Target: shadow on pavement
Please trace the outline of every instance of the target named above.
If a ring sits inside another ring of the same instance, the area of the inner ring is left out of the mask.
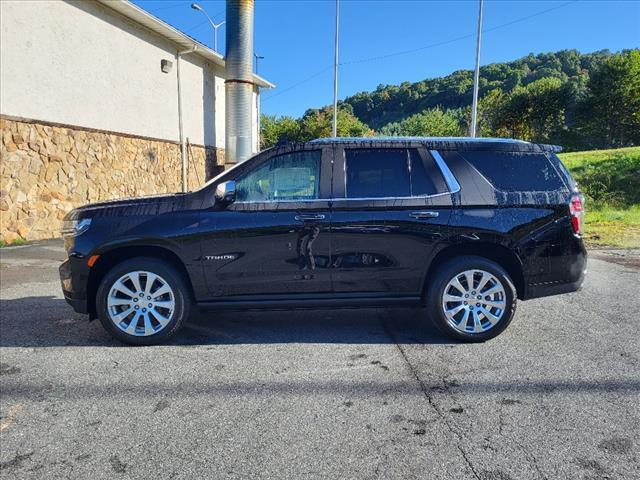
[[[393,343],[416,344],[431,344],[454,343],[421,318],[426,313],[420,309],[398,308],[394,309],[335,309],[276,311],[230,311],[195,313],[169,345],[204,345],[302,343],[386,344]],[[87,316],[74,313],[63,299],[50,296],[38,296],[0,300],[0,347],[110,346],[119,347],[124,345],[114,339],[103,329],[98,320],[89,322]]]

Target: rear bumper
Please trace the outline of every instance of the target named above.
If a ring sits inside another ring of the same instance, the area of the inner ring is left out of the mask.
[[[556,278],[526,285],[523,300],[574,292],[580,290],[584,282],[587,271],[587,253],[582,240],[580,238],[577,250],[572,254],[554,258],[551,260],[560,266],[556,270]]]
[[[528,285],[526,294],[524,299],[529,299],[575,292],[581,289],[583,284],[586,271],[582,274],[581,278],[573,282],[553,283],[547,283]]]

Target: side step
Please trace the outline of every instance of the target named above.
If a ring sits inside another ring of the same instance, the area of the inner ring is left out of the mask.
[[[196,303],[198,307],[204,310],[233,309],[303,309],[326,308],[347,308],[380,307],[389,306],[418,307],[422,305],[420,296],[400,296],[386,297],[364,296],[332,297],[322,296],[307,296],[296,298],[274,295],[272,296],[255,296],[203,302]]]

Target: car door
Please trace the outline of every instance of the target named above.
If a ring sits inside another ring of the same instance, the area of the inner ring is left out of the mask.
[[[450,190],[432,154],[418,144],[401,144],[394,142],[385,147],[363,148],[357,145],[336,148],[333,186],[334,196],[332,219],[332,263],[334,292],[372,294],[394,296],[416,296],[421,293],[428,263],[438,243],[443,241],[451,213],[452,201]]]
[[[202,257],[207,285],[213,297],[248,296],[331,292],[330,254],[330,212],[329,203],[331,168],[330,148],[306,148],[291,150],[278,150],[270,155],[264,155],[239,174],[223,179],[236,181],[236,200],[224,208],[216,207],[203,213],[200,228],[206,230],[202,242]]]

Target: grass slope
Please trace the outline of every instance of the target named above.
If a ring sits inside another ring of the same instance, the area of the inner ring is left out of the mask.
[[[585,237],[590,244],[595,245],[631,248],[640,248],[640,146],[620,149],[568,153],[559,155],[587,197],[585,225]]]

